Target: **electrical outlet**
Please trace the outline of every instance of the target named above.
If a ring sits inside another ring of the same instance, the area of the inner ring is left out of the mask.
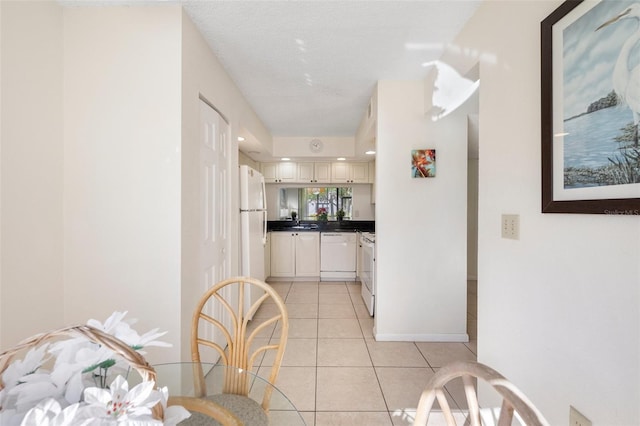
[[[519,215],[515,214],[503,214],[501,222],[501,234],[502,238],[512,239],[517,240],[519,239]]]
[[[574,407],[570,405],[570,410],[569,425],[572,426],[592,426],[592,422],[589,420]]]

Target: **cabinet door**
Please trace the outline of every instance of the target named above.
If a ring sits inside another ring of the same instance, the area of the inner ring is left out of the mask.
[[[321,162],[319,163],[315,163],[314,168],[314,176],[315,182],[324,183],[331,183],[331,163],[325,162]]]
[[[349,175],[349,163],[340,162],[338,163],[332,163],[331,170],[331,176],[332,182],[339,183],[348,183],[350,178]]]
[[[296,277],[316,277],[320,275],[320,240],[318,232],[301,232],[296,235],[296,257],[295,255],[296,273]]]
[[[280,163],[279,162],[278,179],[279,182],[289,182],[287,183],[295,182],[297,178],[297,164],[292,162],[284,162]]]
[[[350,163],[350,182],[355,183],[368,183],[368,163]]]
[[[263,163],[261,168],[263,176],[266,182],[277,182],[278,176],[278,171],[279,163]]]
[[[297,163],[297,181],[305,183],[313,183],[315,178],[314,177],[314,163]]]
[[[295,234],[290,232],[271,232],[271,277],[295,277],[295,257],[296,253],[295,248]]]

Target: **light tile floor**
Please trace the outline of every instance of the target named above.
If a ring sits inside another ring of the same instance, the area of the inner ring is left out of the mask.
[[[285,282],[269,281],[286,302],[290,319],[290,329],[287,347],[276,385],[288,396],[301,413],[308,426],[359,425],[376,426],[411,425],[420,395],[428,379],[439,367],[456,360],[476,360],[476,342],[462,343],[376,342],[373,337],[373,319],[369,316],[360,294],[360,284],[356,282]],[[476,310],[476,285],[470,281],[468,323],[470,336],[475,340],[477,323]],[[464,409],[464,397],[461,389],[447,388],[454,403]],[[266,356],[262,365],[268,365],[270,361]]]

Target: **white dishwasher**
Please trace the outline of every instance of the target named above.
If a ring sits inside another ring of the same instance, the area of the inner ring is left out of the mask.
[[[333,280],[337,281],[346,280],[355,280],[356,276],[356,248],[357,238],[355,232],[321,232],[320,276],[321,280],[329,281]]]

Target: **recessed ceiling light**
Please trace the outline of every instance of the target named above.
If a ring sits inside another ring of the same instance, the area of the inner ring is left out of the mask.
[[[336,159],[339,161],[344,161],[347,159],[343,157],[340,157]]]
[[[281,158],[282,161],[290,161],[290,158],[286,157]]]
[[[372,150],[368,150],[370,151],[366,151],[365,154],[369,155],[373,155],[376,154],[376,151]]]
[[[241,136],[238,136],[237,139],[237,141],[241,142],[246,140],[245,139],[245,138]]]

